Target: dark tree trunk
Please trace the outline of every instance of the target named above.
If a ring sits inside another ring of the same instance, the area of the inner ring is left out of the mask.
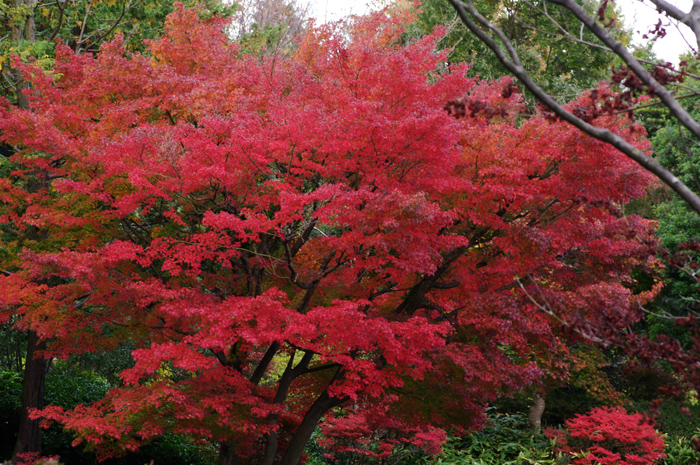
[[[229,441],[221,443],[219,451],[217,465],[240,465],[241,463],[240,459],[235,453],[235,448],[232,444],[232,441]]]
[[[38,420],[31,420],[28,413],[32,409],[42,409],[43,405],[46,371],[46,360],[42,357],[37,358],[37,353],[43,351],[46,347],[46,342],[40,339],[36,333],[30,330],[27,334],[27,350],[23,383],[21,415],[17,439],[13,451],[12,464],[17,463],[20,454],[33,453],[41,453],[42,432]],[[12,6],[19,7],[26,4],[31,8],[22,26],[18,25],[13,26],[11,32],[11,40],[16,41],[23,39],[31,43],[36,43],[34,11],[33,7],[38,0],[12,0]],[[13,73],[15,78],[15,89],[17,97],[17,106],[25,111],[30,109],[27,97],[23,92],[27,85],[22,74],[19,69],[14,69]]]
[[[46,343],[38,338],[37,334],[33,331],[28,331],[27,354],[24,373],[22,399],[22,409],[17,440],[13,452],[13,463],[17,461],[19,454],[41,452],[41,429],[39,425],[39,420],[32,420],[28,417],[30,409],[43,409],[43,402],[46,372],[46,361],[43,357],[37,358],[36,353],[45,349]]]
[[[324,391],[309,409],[303,419],[292,439],[279,465],[297,465],[310,439],[312,434],[323,415],[331,409],[347,402],[350,398],[338,398],[330,397],[327,391]]]

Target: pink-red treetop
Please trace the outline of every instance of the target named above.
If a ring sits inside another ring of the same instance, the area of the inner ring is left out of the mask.
[[[524,105],[508,78],[490,84],[465,77],[466,65],[444,67],[445,56],[433,51],[437,34],[403,46],[401,36],[407,16],[375,13],[347,27],[325,26],[310,29],[291,58],[247,56],[221,32],[223,24],[178,7],[168,20],[166,34],[144,55],[126,53],[119,39],[105,45],[97,56],[77,56],[60,46],[54,72],[24,67],[32,82],[31,113],[4,106],[0,120],[1,139],[20,148],[12,159],[22,168],[0,182],[4,221],[18,228],[41,228],[62,239],[54,247],[28,246],[0,280],[0,296],[6,316],[20,315],[19,324],[51,340],[50,351],[59,356],[105,349],[127,341],[136,345],[133,367],[122,374],[123,386],[113,389],[104,401],[69,412],[49,407],[42,415],[63,423],[107,457],[169,431],[220,441],[222,460],[295,464],[322,416],[329,432],[391,431],[387,444],[407,442],[435,452],[446,429],[474,428],[482,422],[482,406],[500,394],[538,381],[544,371],[564,373],[555,360],[565,350],[557,319],[592,330],[602,321],[614,329],[636,319],[635,306],[646,298],[629,292],[631,268],[651,266],[652,223],[620,214],[621,205],[644,194],[651,178],[603,143],[539,116],[517,117]],[[596,121],[643,144],[638,127],[609,117]],[[451,99],[466,95],[472,112],[457,120],[443,108]],[[52,188],[27,194],[22,178],[40,173]]]

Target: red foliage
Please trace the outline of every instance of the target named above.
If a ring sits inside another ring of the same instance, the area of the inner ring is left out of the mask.
[[[24,453],[17,454],[17,465],[58,465],[59,456],[43,456],[38,452],[28,452]]]
[[[639,317],[637,309],[651,294],[632,295],[631,269],[653,267],[653,222],[621,214],[620,205],[644,194],[652,178],[607,145],[539,115],[519,121],[522,98],[508,78],[492,84],[467,78],[465,64],[437,73],[446,58],[434,52],[436,35],[404,46],[399,39],[408,18],[377,13],[360,20],[345,32],[326,26],[310,30],[291,58],[244,55],[220,30],[222,23],[201,21],[197,13],[177,7],[162,39],[151,44],[151,55],[129,54],[116,39],[95,57],[77,56],[60,46],[53,74],[25,66],[33,111],[0,108],[0,138],[21,149],[12,157],[19,169],[0,183],[1,220],[19,229],[40,229],[44,237],[14,245],[25,250],[2,268],[0,298],[6,317],[50,340],[49,351],[58,356],[108,349],[127,341],[139,347],[133,353],[135,365],[122,374],[123,383],[100,402],[68,412],[50,406],[40,415],[62,423],[109,458],[169,431],[221,442],[223,451],[259,463],[296,463],[315,425],[325,413],[328,438],[381,427],[392,444],[409,442],[434,452],[446,429],[475,428],[483,422],[483,406],[496,396],[536,382],[545,370],[565,370],[556,362],[567,349],[560,336],[559,321],[588,334],[625,328]],[[596,115],[596,122],[647,148],[638,128],[610,115]],[[443,107],[466,92],[464,118],[452,118]],[[50,188],[29,192],[27,181],[39,176]]]
[[[665,456],[663,437],[648,423],[641,413],[629,414],[622,408],[603,407],[592,409],[587,415],[578,415],[566,422],[566,430],[548,429],[544,431],[547,436],[557,440],[556,450],[574,456],[573,463],[581,465],[591,464],[610,465],[652,465]]]

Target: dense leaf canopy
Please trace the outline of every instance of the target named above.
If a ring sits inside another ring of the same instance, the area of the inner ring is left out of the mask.
[[[535,382],[545,373],[564,376],[556,356],[566,351],[558,321],[593,336],[603,326],[610,332],[637,319],[636,306],[650,296],[630,292],[632,268],[652,268],[653,222],[622,214],[619,206],[644,194],[652,178],[605,144],[540,115],[524,116],[522,98],[508,78],[491,83],[466,77],[467,65],[444,66],[444,54],[434,52],[437,34],[403,46],[399,40],[410,15],[375,13],[344,29],[327,25],[308,31],[294,55],[257,57],[245,54],[221,32],[224,21],[178,6],[167,22],[165,36],[149,44],[149,54],[128,51],[120,37],[104,45],[96,57],[75,55],[68,47],[59,47],[53,73],[24,65],[32,112],[3,105],[0,120],[1,139],[18,148],[12,160],[20,167],[0,182],[3,221],[20,229],[39,228],[46,236],[8,245],[24,251],[4,260],[0,296],[5,319],[19,315],[17,326],[32,329],[49,342],[48,352],[60,356],[112,348],[126,340],[135,345],[134,366],[122,373],[123,386],[111,390],[104,401],[69,412],[50,407],[42,415],[60,421],[109,457],[169,431],[220,441],[222,456],[250,458],[256,463],[296,463],[314,428],[325,414],[325,427],[350,433],[378,427],[393,431],[389,444],[407,442],[435,451],[448,428],[472,428],[482,423],[483,404],[498,395]],[[595,121],[646,148],[640,128],[623,119],[602,116]],[[45,182],[46,189],[26,191],[29,178]]]

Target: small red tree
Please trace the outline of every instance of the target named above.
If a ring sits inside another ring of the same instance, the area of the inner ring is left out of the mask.
[[[556,330],[558,318],[585,329],[587,321],[623,328],[637,318],[636,306],[647,298],[629,292],[631,269],[650,266],[653,223],[621,214],[620,205],[644,194],[651,178],[606,145],[538,115],[522,121],[514,116],[523,106],[510,80],[488,83],[466,78],[465,64],[444,69],[445,57],[434,52],[435,35],[403,46],[399,40],[408,17],[378,13],[362,19],[343,32],[326,25],[308,32],[294,55],[288,58],[247,56],[220,31],[224,24],[178,7],[169,19],[165,35],[144,55],[125,52],[119,39],[104,46],[97,57],[77,56],[60,46],[53,74],[29,67],[23,70],[32,83],[32,112],[5,107],[0,122],[1,139],[19,148],[13,159],[27,170],[46,171],[51,189],[26,199],[11,178],[2,181],[4,220],[20,227],[51,226],[66,239],[62,250],[26,250],[0,280],[0,298],[6,311],[49,343],[48,351],[59,356],[109,347],[126,340],[135,344],[134,365],[103,401],[67,412],[51,407],[40,414],[62,423],[108,458],[170,430],[221,443],[220,463],[296,464],[320,418],[332,411],[325,425],[346,433],[379,427],[391,432],[391,443],[409,442],[433,451],[444,438],[444,428],[475,428],[483,422],[483,406],[498,395],[536,382],[542,370],[535,361],[567,350]],[[609,116],[596,122],[635,140],[644,148],[639,127]],[[443,109],[447,106],[466,117],[457,119]]]
[[[610,465],[652,465],[665,456],[663,437],[647,422],[641,413],[629,414],[622,408],[601,407],[592,409],[587,415],[578,415],[574,418],[566,421],[566,430],[546,429],[546,435],[557,439],[555,450],[575,456],[573,463],[581,465],[591,464]]]

